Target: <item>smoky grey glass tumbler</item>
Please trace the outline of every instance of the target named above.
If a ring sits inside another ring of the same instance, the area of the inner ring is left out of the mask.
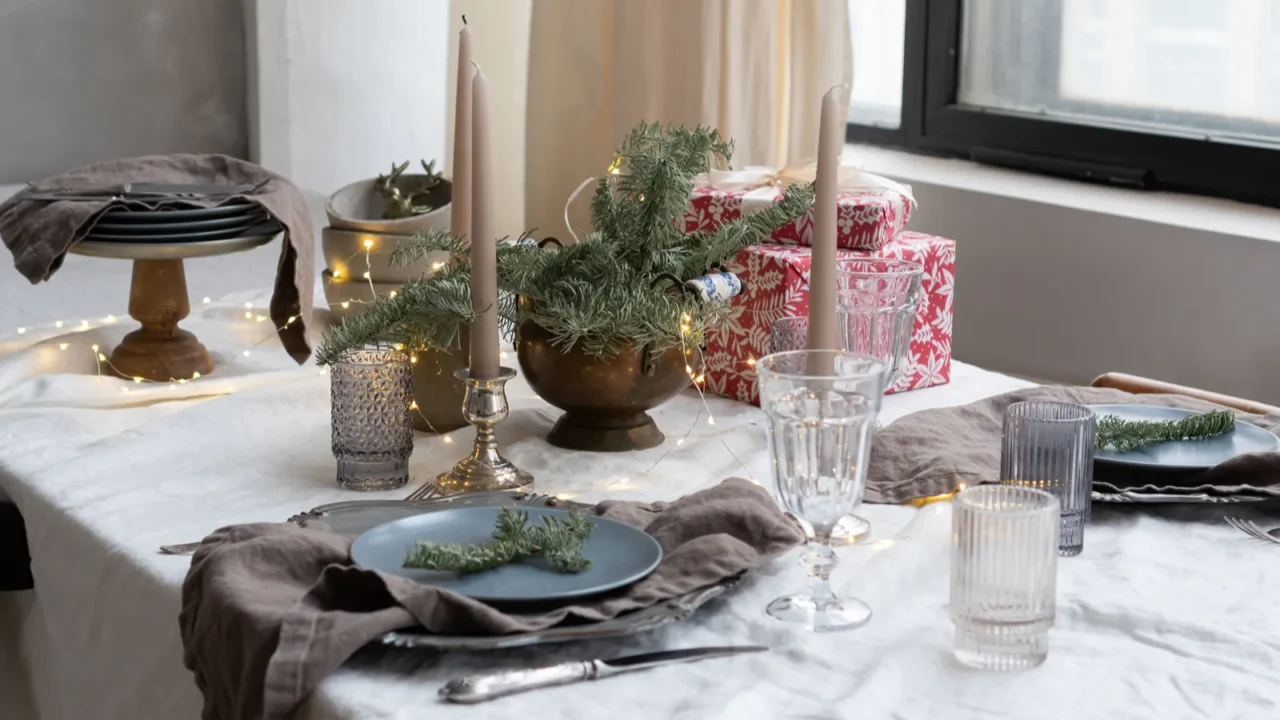
[[[332,450],[337,462],[337,482],[346,489],[370,491],[397,489],[408,482],[408,459],[413,452],[412,399],[412,374],[410,358],[403,352],[392,350],[360,350],[344,354],[331,368],[331,398]]]
[[[1050,493],[1059,499],[1061,519],[1060,555],[1077,556],[1082,551],[1084,528],[1090,517],[1096,425],[1096,415],[1087,407],[1068,403],[1041,401],[1029,401],[1009,405],[1004,416],[1000,479],[1003,484],[1036,488]]]

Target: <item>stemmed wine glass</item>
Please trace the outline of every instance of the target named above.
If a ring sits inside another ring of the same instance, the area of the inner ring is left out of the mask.
[[[766,608],[769,615],[780,620],[800,624],[813,631],[833,631],[854,628],[868,621],[872,610],[859,599],[836,597],[828,579],[838,560],[831,546],[831,536],[839,521],[858,507],[864,492],[871,437],[885,388],[886,364],[869,356],[831,350],[806,350],[770,354],[757,362],[761,407],[767,415],[767,426],[776,494],[783,507],[813,528],[809,550],[801,558],[811,577],[808,592],[776,599]]]

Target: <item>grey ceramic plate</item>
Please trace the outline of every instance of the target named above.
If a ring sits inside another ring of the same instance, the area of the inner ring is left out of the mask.
[[[251,219],[234,226],[213,230],[205,230],[164,234],[154,234],[127,232],[99,232],[97,228],[93,229],[86,239],[94,241],[111,242],[162,243],[175,243],[219,240],[248,235],[256,235],[279,232],[282,228],[276,221],[265,222]]]
[[[115,223],[105,220],[100,221],[92,228],[91,233],[96,234],[102,233],[135,235],[150,235],[215,230],[238,227],[248,224],[257,224],[266,222],[269,218],[266,212],[259,210],[251,210],[240,214],[223,218],[201,219],[184,221],[147,223],[135,222]]]
[[[1205,493],[1153,493],[1128,491],[1116,492],[1106,492],[1094,490],[1092,494],[1092,501],[1102,503],[1143,504],[1227,504],[1265,502],[1276,498],[1254,495],[1239,494],[1231,495],[1213,495]]]
[[[351,548],[351,559],[358,565],[444,588],[482,601],[531,603],[554,601],[599,594],[625,586],[647,576],[661,561],[662,551],[656,540],[642,531],[606,518],[590,517],[595,526],[584,546],[584,556],[591,561],[591,566],[581,573],[558,573],[536,558],[478,573],[460,574],[402,568],[407,548],[415,542],[425,540],[447,543],[475,544],[489,541],[499,510],[493,507],[470,507],[453,509],[401,519],[376,527],[357,538]],[[563,511],[547,508],[527,508],[532,523],[544,516],[565,515]]]
[[[1111,449],[1100,450],[1094,455],[1098,463],[1177,470],[1204,470],[1240,454],[1259,452],[1272,452],[1280,449],[1280,438],[1270,432],[1250,423],[1237,420],[1235,429],[1230,433],[1203,440],[1169,442],[1144,447],[1125,453],[1118,453]],[[1178,420],[1197,413],[1182,409],[1141,405],[1095,405],[1090,407],[1099,418],[1113,414],[1124,420],[1137,421],[1157,421]]]
[[[137,223],[174,222],[233,217],[257,210],[261,207],[252,203],[237,202],[211,207],[197,208],[168,206],[150,210],[110,209],[100,217],[100,221],[115,223]]]
[[[253,249],[270,242],[280,233],[278,228],[264,233],[216,240],[174,243],[101,241],[85,240],[74,245],[67,251],[73,254],[105,258],[166,260],[171,259],[181,259],[222,255]]]
[[[388,633],[379,638],[382,643],[395,647],[440,650],[485,650],[617,637],[648,631],[669,623],[683,620],[706,603],[728,591],[741,580],[743,576],[734,576],[714,585],[694,591],[680,597],[603,622],[561,625],[538,631],[496,636],[487,635],[453,636],[432,634],[418,627]],[[536,494],[501,492],[491,492],[410,502],[395,500],[351,500],[324,505],[291,517],[290,521],[300,525],[310,521],[321,521],[337,532],[354,537],[372,528],[393,520],[460,507],[499,507],[503,506],[585,508],[584,504]]]

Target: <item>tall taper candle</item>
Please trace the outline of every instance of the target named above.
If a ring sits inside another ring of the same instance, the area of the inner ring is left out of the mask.
[[[493,379],[499,375],[496,246],[494,223],[494,199],[492,193],[492,167],[491,140],[489,130],[489,102],[486,78],[477,65],[472,84],[472,213],[470,225],[471,291],[474,318],[470,332],[470,376],[476,379]]]
[[[838,350],[836,278],[837,248],[837,176],[845,125],[840,116],[840,104],[838,96],[844,86],[837,86],[830,89],[823,98],[819,133],[810,275],[808,329],[807,346],[808,350]],[[834,357],[828,355],[809,358],[807,373],[813,375],[831,375],[834,371]]]
[[[464,17],[464,26],[459,32],[455,102],[454,141],[452,163],[451,231],[454,236],[470,237],[472,195],[472,76],[473,72],[470,31],[465,25]]]

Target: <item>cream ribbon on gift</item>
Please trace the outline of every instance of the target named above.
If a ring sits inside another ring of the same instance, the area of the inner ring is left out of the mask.
[[[758,211],[775,202],[786,187],[794,184],[813,182],[816,176],[817,161],[811,160],[792,164],[780,169],[763,166],[748,166],[740,170],[715,170],[694,176],[694,188],[708,188],[730,192],[746,190],[742,198],[741,210],[744,215]],[[838,171],[838,193],[885,192],[890,196],[900,217],[904,215],[908,207],[915,208],[916,202],[909,188],[893,180],[861,170],[856,163],[842,158]]]

